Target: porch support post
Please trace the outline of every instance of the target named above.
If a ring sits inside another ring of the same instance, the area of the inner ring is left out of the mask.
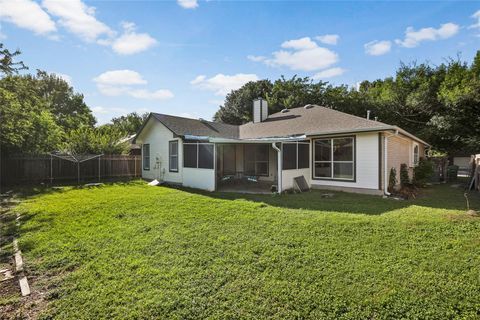
[[[277,180],[278,185],[277,187],[278,193],[281,194],[282,192],[282,164],[281,166],[282,156],[281,149],[277,147],[276,143],[274,142],[273,141],[272,146],[277,152],[277,171],[278,169]]]

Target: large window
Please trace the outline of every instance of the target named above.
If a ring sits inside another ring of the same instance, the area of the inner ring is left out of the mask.
[[[174,140],[176,141],[170,141],[169,144],[169,171],[174,172],[178,172],[178,141]]]
[[[287,143],[283,143],[283,157],[282,166],[283,170],[309,168],[309,142],[289,142]]]
[[[214,145],[209,143],[184,143],[184,167],[191,168],[195,168],[214,169]]]
[[[244,148],[244,168],[245,174],[249,175],[264,176],[268,176],[269,170],[269,145],[259,144],[246,144]]]
[[[143,144],[143,149],[142,153],[143,157],[143,169],[146,170],[150,170],[150,145],[148,144]]]
[[[314,140],[314,178],[321,179],[350,180],[353,181],[355,176],[355,139],[352,137],[341,137],[337,138],[321,139]]]

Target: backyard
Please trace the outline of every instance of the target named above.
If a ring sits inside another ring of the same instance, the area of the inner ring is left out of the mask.
[[[39,189],[14,209],[22,215],[18,236],[32,292],[32,297],[20,299],[3,294],[0,301],[0,314],[22,317],[28,314],[47,319],[144,319],[167,318],[188,319],[211,318],[300,318],[387,319],[392,318],[431,319],[448,318],[479,319],[480,312],[480,218],[467,215],[463,188],[444,184],[427,187],[416,200],[404,201],[363,195],[334,192],[332,198],[322,198],[323,191],[278,196],[211,193],[163,187],[149,187],[142,180],[90,188]],[[479,194],[469,194],[471,208],[480,209]],[[11,221],[4,216],[2,230],[8,230]],[[12,250],[8,243],[3,242],[2,252]]]

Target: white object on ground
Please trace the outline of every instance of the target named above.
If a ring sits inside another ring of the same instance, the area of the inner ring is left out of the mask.
[[[161,182],[156,179],[148,183],[149,186],[157,186],[163,183],[164,182]]]

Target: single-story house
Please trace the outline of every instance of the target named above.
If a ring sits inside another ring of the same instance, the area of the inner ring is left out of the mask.
[[[155,113],[151,113],[137,134],[134,143],[142,145],[142,177],[211,191],[267,192],[271,190],[280,192],[297,187],[293,179],[302,175],[311,188],[329,189],[382,195],[387,194],[388,180],[391,167],[396,168],[398,182],[401,163],[407,164],[411,173],[419,158],[424,156],[428,144],[415,136],[396,126],[355,116],[317,105],[309,105],[288,109],[269,115],[266,100],[258,99],[253,102],[253,121],[242,125],[232,125]]]

